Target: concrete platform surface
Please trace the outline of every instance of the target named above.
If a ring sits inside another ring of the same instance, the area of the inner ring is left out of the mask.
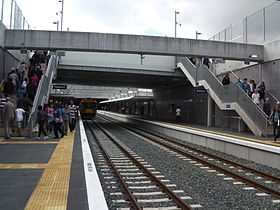
[[[82,121],[77,124],[76,129],[74,133],[69,133],[61,139],[38,140],[27,138],[20,138],[14,137],[7,140],[0,136],[0,210],[23,209],[27,210],[32,209],[51,209],[86,210],[91,209],[89,203],[88,195],[92,195],[89,192],[90,187],[88,182],[100,183],[94,179],[89,178],[93,175],[98,178],[98,174],[90,174],[86,181],[85,168],[86,162],[82,144],[83,138],[83,144],[87,143],[87,138],[83,127],[83,136],[81,136],[80,128]],[[100,205],[100,195],[98,198],[91,197],[89,202]],[[107,210],[107,204],[103,202],[101,208]],[[102,190],[96,193],[103,194]],[[87,155],[92,156],[87,150]]]

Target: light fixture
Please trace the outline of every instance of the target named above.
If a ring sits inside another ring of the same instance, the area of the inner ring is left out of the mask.
[[[250,58],[258,58],[259,56],[260,55],[253,54],[248,57]]]

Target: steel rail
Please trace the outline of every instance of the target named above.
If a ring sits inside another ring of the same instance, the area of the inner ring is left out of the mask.
[[[158,186],[161,190],[169,196],[177,206],[178,207],[184,210],[188,210],[193,209],[189,205],[185,203],[183,199],[182,199],[176,194],[171,190],[153,174],[140,163],[137,159],[132,156],[116,141],[114,137],[113,137],[103,128],[95,121],[94,122],[100,130],[102,130],[107,137],[125,154],[128,158],[132,160],[134,164],[135,164]]]
[[[203,160],[199,158],[189,154],[183,151],[173,147],[165,143],[164,143],[157,139],[151,134],[147,135],[142,135],[144,134],[140,132],[123,125],[119,125],[150,140],[160,145],[180,154],[187,157],[192,159],[213,169],[236,179],[244,183],[246,183],[264,192],[269,194],[274,197],[280,199],[280,192],[277,191],[267,187],[263,185],[253,181],[247,178],[230,171],[211,163],[205,160]],[[158,138],[162,138],[163,140],[163,137],[156,137]],[[145,132],[147,131],[143,131],[141,132]]]
[[[133,127],[135,129],[137,129],[148,134],[153,135],[159,138],[166,139],[172,143],[185,148],[188,149],[190,149],[201,154],[218,160],[236,167],[242,169],[246,170],[246,171],[254,173],[256,175],[264,177],[273,181],[277,183],[280,183],[280,177],[277,177],[270,174],[264,173],[266,172],[259,171],[253,168],[237,163],[233,161],[229,160],[223,158],[200,150],[191,146],[186,145],[182,143],[178,142],[167,136],[151,133],[153,132],[146,131],[142,129]]]
[[[127,185],[123,179],[121,175],[118,171],[114,164],[110,158],[109,154],[107,153],[105,149],[102,145],[100,141],[95,134],[92,129],[88,124],[88,121],[86,124],[89,129],[89,130],[97,142],[99,146],[104,154],[107,161],[110,165],[111,167],[114,171],[117,177],[121,183],[124,189],[126,194],[127,194],[129,199],[131,202],[133,207],[138,210],[142,210],[143,209],[139,204],[136,199],[133,195],[129,189]]]

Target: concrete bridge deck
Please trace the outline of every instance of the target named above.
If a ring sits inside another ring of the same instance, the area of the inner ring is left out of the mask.
[[[76,51],[99,52],[127,53],[136,54],[164,55],[183,56],[193,56],[202,57],[221,58],[231,60],[247,60],[259,62],[263,61],[264,57],[264,46],[260,45],[244,44],[239,43],[221,42],[206,40],[201,40],[177,38],[153,36],[134,35],[122,34],[99,33],[79,32],[51,31],[29,30],[11,30],[7,29],[4,34],[5,36],[4,47],[7,49],[34,49],[55,50]],[[251,57],[251,55],[257,55],[257,57]]]

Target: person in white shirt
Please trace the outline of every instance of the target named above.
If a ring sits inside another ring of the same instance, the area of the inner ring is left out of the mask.
[[[260,95],[257,90],[258,89],[255,89],[253,94],[252,95],[252,99],[255,104],[258,105],[260,104]]]
[[[180,121],[181,111],[180,107],[178,106],[175,112],[176,112],[176,117],[178,123]]]
[[[15,110],[15,118],[17,125],[18,131],[18,135],[21,136],[21,130],[23,123],[25,111],[21,108],[19,107],[18,106]]]

